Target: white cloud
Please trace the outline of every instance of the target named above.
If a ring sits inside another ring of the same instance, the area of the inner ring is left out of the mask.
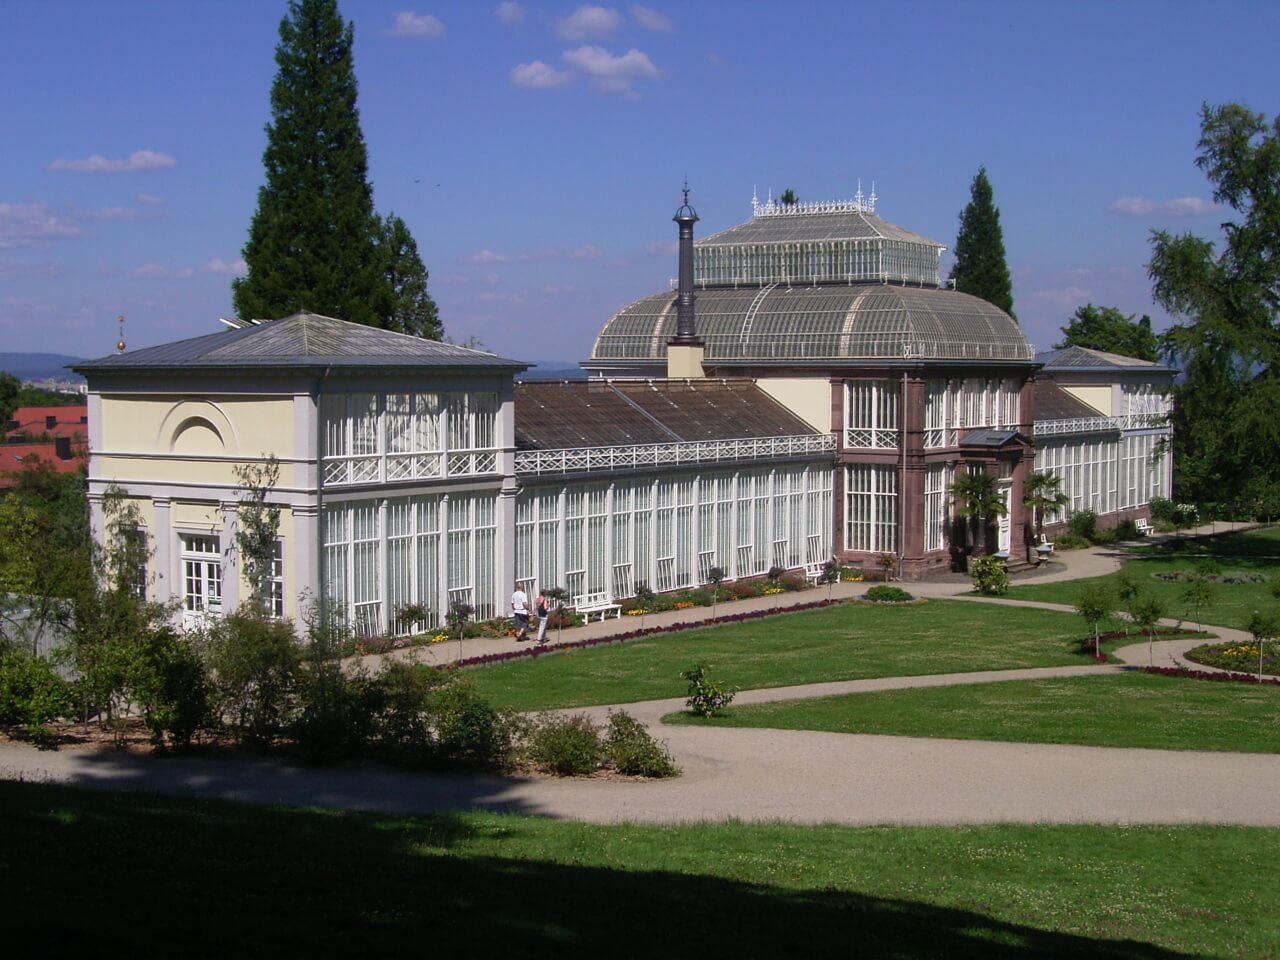
[[[117,221],[134,221],[154,217],[154,214],[130,208],[118,206],[89,210],[73,210],[74,216],[80,220]]]
[[[164,203],[164,199],[154,195],[144,193],[139,195],[135,198],[138,203],[149,205],[158,205]]]
[[[445,33],[445,26],[438,18],[431,14],[422,14],[411,11],[403,11],[396,14],[394,26],[390,32],[394,36],[413,38],[425,38],[432,39],[442,37]]]
[[[479,294],[477,299],[481,301],[492,302],[500,302],[514,304],[522,304],[525,302],[523,297],[513,294],[502,294],[489,291],[486,291]]]
[[[476,253],[463,258],[465,261],[475,263],[488,263],[509,262],[511,258],[508,255],[496,253],[486,248]]]
[[[485,283],[492,285],[496,285],[501,283],[501,277],[496,273],[487,273],[484,278]]]
[[[666,258],[678,256],[679,246],[677,241],[656,241],[647,244],[646,251],[650,256]]]
[[[582,260],[591,260],[598,259],[601,254],[598,248],[589,244],[569,251],[565,254],[569,259]]]
[[[1066,306],[1073,306],[1088,301],[1092,295],[1092,289],[1078,286],[1070,286],[1064,288],[1040,290],[1031,294],[1032,299],[1045,301]]]
[[[176,166],[176,159],[171,155],[149,150],[138,150],[131,153],[127,158],[113,160],[98,154],[94,154],[84,159],[76,160],[55,159],[48,165],[48,169],[84,172],[105,172],[109,173],[134,172],[170,168]]]
[[[571,293],[575,292],[575,287],[571,285],[550,285],[544,285],[542,291],[544,294],[553,296]]]
[[[82,232],[80,226],[72,220],[54,215],[44,203],[13,204],[0,202],[0,248],[23,248],[46,247],[58,239],[80,236]]]
[[[462,274],[450,273],[433,273],[430,278],[431,284],[436,286],[443,285],[447,286],[452,285],[467,285],[470,281],[468,277]]]
[[[1218,208],[1211,202],[1195,196],[1187,196],[1163,201],[1157,201],[1141,197],[1122,197],[1113,202],[1109,207],[1109,211],[1126,215],[1145,216],[1162,216],[1175,217],[1200,215],[1210,213]]]
[[[521,64],[512,69],[510,74],[513,85],[534,89],[546,89],[562,86],[572,82],[573,76],[572,71],[558,71],[542,61],[536,60],[527,64]]]
[[[234,276],[245,276],[248,272],[247,264],[242,258],[231,262],[224,261],[219,258],[213,258],[205,263],[199,268],[200,272]]]
[[[584,5],[579,7],[569,16],[558,21],[557,26],[557,33],[563,40],[576,41],[609,34],[623,25],[624,18],[617,10],[596,6]]]
[[[571,249],[561,248],[549,248],[537,249],[521,255],[519,259],[523,262],[535,262],[553,259],[588,260],[597,260],[601,255],[600,250],[593,245],[588,244],[581,247]]]
[[[154,263],[148,263],[134,269],[131,273],[133,277],[146,279],[169,278],[189,278],[195,273],[191,267],[176,268]]]
[[[516,27],[521,26],[525,18],[525,10],[523,6],[514,0],[505,0],[498,5],[494,14],[505,27]]]
[[[592,84],[600,91],[606,93],[620,93],[632,97],[636,95],[632,85],[635,80],[656,79],[661,76],[660,72],[645,53],[633,48],[625,54],[617,56],[598,46],[584,46],[562,53],[563,58],[591,78]]]
[[[655,32],[670,32],[673,28],[673,23],[671,19],[663,14],[650,8],[639,5],[633,5],[630,9],[631,14],[638,23],[646,29]]]

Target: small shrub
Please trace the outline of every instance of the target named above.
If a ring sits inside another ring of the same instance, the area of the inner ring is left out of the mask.
[[[658,778],[675,776],[679,771],[668,749],[651,735],[642,723],[624,711],[614,712],[610,711],[604,743],[604,752],[608,760],[618,772],[626,775]]]
[[[1075,536],[1087,541],[1094,539],[1096,535],[1097,513],[1091,510],[1081,510],[1073,513],[1068,520],[1068,529]]]
[[[726,588],[735,599],[745,599],[760,596],[762,595],[763,584],[759,581],[753,580],[740,580],[731,584]]]
[[[738,687],[730,687],[709,678],[710,665],[705,662],[700,662],[693,667],[682,672],[681,677],[689,682],[687,706],[694,715],[704,717],[716,715],[719,711],[730,704],[738,691]]]
[[[58,675],[47,659],[16,649],[0,650],[0,725],[24,725],[32,737],[44,736],[48,722],[71,714],[75,707],[70,685]]]
[[[568,608],[561,608],[548,614],[548,628],[558,629],[582,626],[585,622],[584,616]]]
[[[1009,579],[1007,571],[1003,562],[994,556],[981,556],[973,559],[970,564],[970,574],[977,592],[986,596],[994,596],[1006,593],[1009,587]]]
[[[1120,521],[1115,528],[1115,536],[1117,540],[1124,541],[1139,540],[1142,536],[1142,532],[1138,529],[1135,520],[1127,518]]]
[[[366,753],[375,734],[376,720],[384,701],[383,692],[378,682],[363,673],[346,674],[337,663],[331,661],[312,665],[300,674],[298,686],[299,712],[291,726],[292,735],[309,759],[315,762],[329,762]]]
[[[1068,550],[1079,549],[1089,546],[1088,541],[1070,532],[1064,532],[1057,535],[1053,540],[1055,550]]]
[[[143,638],[131,685],[133,696],[140,708],[153,745],[186,749],[196,733],[210,722],[212,685],[205,665],[189,640],[168,629],[161,629]]]
[[[297,707],[297,686],[301,657],[292,622],[268,618],[256,612],[242,610],[229,615],[213,625],[208,642],[208,658],[214,679],[214,712],[242,742],[263,746],[273,743],[294,719]]]
[[[799,573],[791,572],[779,577],[777,581],[784,589],[790,592],[795,592],[804,590],[808,588],[809,584],[805,577]]]
[[[537,717],[529,734],[527,752],[529,759],[543,769],[561,776],[574,776],[592,773],[600,768],[604,754],[604,748],[600,738],[600,729],[586,713],[568,716],[547,713]]]
[[[396,763],[421,764],[427,762],[437,750],[431,715],[431,703],[435,692],[449,683],[452,675],[427,665],[387,662],[375,681],[378,694],[378,708],[374,716],[374,726],[371,740],[380,753]]]
[[[430,706],[436,737],[436,754],[442,761],[503,768],[510,765],[514,747],[514,723],[511,715],[497,710],[477,693],[468,682],[459,677],[433,693]]]
[[[354,638],[353,650],[356,655],[364,656],[374,654],[384,654],[395,648],[395,642],[392,636],[385,634],[376,634]]]
[[[1153,497],[1149,504],[1150,513],[1153,523],[1162,523],[1173,524],[1178,514],[1177,505],[1170,499],[1163,497]]]
[[[908,602],[914,599],[910,593],[899,587],[883,584],[879,584],[868,588],[864,598],[875,602]]]
[[[769,568],[766,574],[766,580],[777,580],[782,577],[785,572],[785,568],[775,565]]]
[[[1118,535],[1117,530],[1108,528],[1096,529],[1093,533],[1091,539],[1094,544],[1104,545],[1114,543],[1121,539]]]

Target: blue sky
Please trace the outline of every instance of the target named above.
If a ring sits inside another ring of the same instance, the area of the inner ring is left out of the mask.
[[[1212,235],[1223,218],[1193,161],[1200,103],[1239,100],[1270,116],[1278,110],[1274,49],[1280,5],[1263,3],[763,2],[724,0],[636,5],[341,0],[342,12],[355,26],[361,116],[378,210],[405,218],[418,241],[449,336],[528,360],[578,361],[613,310],[666,286],[675,273],[673,214],[687,174],[701,237],[749,218],[751,194],[793,188],[803,200],[842,199],[875,182],[881,216],[951,247],[972,176],[985,163],[1001,210],[1018,316],[1037,348],[1048,348],[1075,307],[1089,301],[1156,316],[1145,271],[1152,227]],[[230,289],[256,203],[282,3],[265,0],[5,0],[0,85],[5,144],[0,153],[0,349],[99,356],[112,350],[121,313],[131,349],[213,331],[231,310]]]

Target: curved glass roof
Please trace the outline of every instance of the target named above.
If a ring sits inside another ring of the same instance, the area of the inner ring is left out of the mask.
[[[699,289],[696,294],[695,324],[698,337],[705,342],[705,361],[723,363],[793,363],[843,361],[854,359],[926,359],[1032,361],[1033,349],[1014,320],[998,308],[978,298],[955,291],[874,283],[787,288],[777,284],[760,287]],[[591,361],[664,361],[667,343],[676,333],[675,293],[663,293],[644,298],[620,310],[606,323],[594,345]]]

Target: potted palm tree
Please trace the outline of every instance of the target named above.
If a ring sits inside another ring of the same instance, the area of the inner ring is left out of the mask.
[[[1034,512],[1036,528],[1036,543],[1043,543],[1044,514],[1049,511],[1058,511],[1070,503],[1069,497],[1061,490],[1062,478],[1051,471],[1036,471],[1029,475],[1023,486],[1023,505]]]
[[[983,470],[979,469],[963,473],[956,477],[951,488],[951,495],[960,501],[958,513],[969,520],[970,535],[974,545],[974,552],[981,554],[986,550],[989,521],[992,516],[1002,516],[1008,512],[999,491],[996,478]]]

